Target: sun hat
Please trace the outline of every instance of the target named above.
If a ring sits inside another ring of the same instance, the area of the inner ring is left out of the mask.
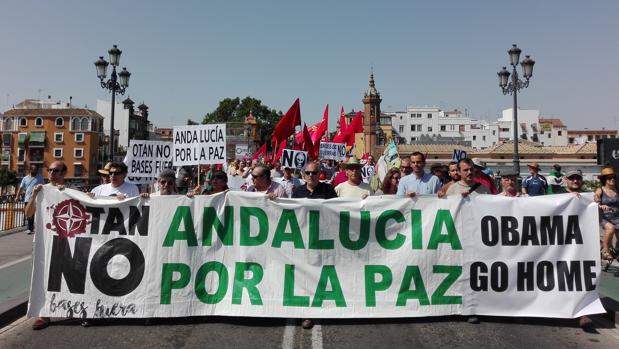
[[[363,167],[363,165],[356,156],[353,155],[353,156],[348,159],[344,164],[345,168],[352,168]]]
[[[608,176],[614,176],[616,175],[614,169],[615,168],[610,167],[607,167],[603,168],[600,175],[598,175],[598,178],[600,178]]]
[[[111,168],[111,162],[107,162],[103,168],[98,170],[98,173],[104,175],[109,175],[109,171]]]

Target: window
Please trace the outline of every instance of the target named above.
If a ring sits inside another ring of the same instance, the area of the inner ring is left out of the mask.
[[[71,130],[75,131],[80,130],[80,119],[78,118],[73,118],[71,121]]]
[[[22,127],[27,127],[27,119],[25,118],[20,118],[19,121],[19,126]]]
[[[562,131],[560,130],[558,130],[558,134],[557,132],[558,136],[562,136]]]
[[[482,141],[486,141],[486,136],[482,136]]]
[[[432,132],[432,127],[430,126],[428,126],[428,132]]]
[[[89,119],[87,118],[83,118],[81,121],[81,129],[82,131],[86,131],[90,128],[88,126],[89,122]]]
[[[74,176],[77,177],[81,177],[82,175],[82,165],[80,164],[75,164],[74,167]]]
[[[4,122],[4,130],[7,131],[12,131],[13,129],[13,122],[12,118],[6,118],[6,120]]]
[[[441,125],[440,127],[440,131],[446,131],[446,125]]]
[[[415,115],[417,114],[411,113],[410,117],[411,115],[411,118],[415,118]]]
[[[78,143],[83,143],[84,141],[84,134],[82,133],[75,133],[75,142]]]
[[[411,131],[415,131],[415,125],[411,125]]]
[[[494,129],[492,132],[493,137],[495,135],[496,133],[496,132]]]
[[[422,130],[422,125],[421,124],[417,124],[417,131],[421,132]]]
[[[35,120],[35,127],[43,127],[43,118],[39,117],[38,116]]]
[[[427,118],[432,118],[432,114],[430,113],[428,113],[427,116]]]
[[[61,132],[56,132],[58,133],[54,133],[54,142],[57,143],[62,143],[63,141],[63,133]]]
[[[404,127],[405,126],[401,125],[399,127],[399,132],[402,133],[404,132]]]
[[[59,117],[55,119],[55,126],[58,127],[64,127],[64,119],[61,117]]]
[[[476,139],[476,135],[473,135],[473,138],[472,138],[474,142]]]
[[[77,158],[83,158],[83,152],[84,154],[83,148],[75,148],[74,151],[74,157]]]
[[[25,149],[21,148],[18,148],[17,159],[18,162],[24,162],[25,154]],[[22,172],[17,172],[20,173]]]
[[[417,118],[421,118],[422,116],[421,112],[420,114],[419,112],[417,115]]]
[[[63,149],[61,148],[54,148],[53,151],[53,156],[56,158],[62,158],[63,154]]]
[[[411,143],[412,143],[416,141],[416,137],[411,137]]]
[[[551,134],[549,132],[548,137],[549,138],[551,138]]]

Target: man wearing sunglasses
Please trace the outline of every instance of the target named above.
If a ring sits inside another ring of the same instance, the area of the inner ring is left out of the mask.
[[[292,194],[292,198],[328,199],[338,197],[332,185],[327,183],[321,182],[319,179],[319,165],[315,162],[309,162],[305,167],[303,171],[303,178],[306,183],[296,188],[295,188]]]
[[[286,198],[288,197],[282,185],[278,183],[271,180],[270,169],[263,165],[259,165],[251,170],[251,176],[253,184],[247,188],[247,192],[260,192],[266,194],[270,199],[281,198]]]
[[[27,204],[25,208],[25,216],[29,218],[33,218],[36,211],[36,198],[38,194],[43,188],[43,186],[50,187],[55,187],[59,190],[63,190],[65,185],[65,178],[67,168],[63,161],[54,161],[47,169],[49,183],[44,185],[40,184],[37,185],[33,188],[31,200]],[[50,317],[39,317],[33,322],[32,327],[33,330],[40,330],[49,326],[50,322]]]
[[[163,169],[160,173],[157,181],[158,187],[158,191],[152,194],[148,193],[143,193],[139,195],[144,198],[149,198],[150,196],[171,195],[177,195],[176,182],[176,174],[174,170],[170,169]],[[192,197],[193,193],[187,195]]]
[[[121,162],[113,162],[110,166],[109,173],[110,183],[100,185],[94,188],[88,195],[92,197],[99,196],[114,196],[121,200],[125,198],[135,197],[139,195],[139,191],[136,185],[124,181],[127,173],[127,166]]]

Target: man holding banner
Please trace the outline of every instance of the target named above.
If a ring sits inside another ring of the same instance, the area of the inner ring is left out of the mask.
[[[65,177],[67,170],[65,163],[61,161],[55,161],[48,167],[48,175],[49,183],[44,185],[58,188],[58,190],[63,190],[65,182],[64,176]],[[36,207],[36,198],[39,192],[43,189],[43,185],[39,184],[34,187],[32,193],[32,198],[28,202],[25,208],[25,216],[34,220],[34,218]],[[32,330],[40,330],[49,326],[50,322],[50,317],[38,317],[32,325]]]
[[[127,174],[127,165],[121,162],[113,162],[110,166],[109,175],[110,179],[110,183],[100,185],[96,187],[89,193],[91,197],[102,196],[112,196],[116,197],[120,200],[127,198],[134,197],[139,195],[139,191],[136,185],[124,181]]]
[[[425,163],[425,156],[419,152],[414,152],[410,157],[410,162],[412,166],[412,174],[403,176],[399,182],[397,194],[399,196],[405,196],[413,198],[417,195],[424,194],[436,194],[439,190],[441,186],[439,179],[431,174],[424,171]]]
[[[254,183],[247,188],[247,192],[258,192],[265,193],[270,199],[281,198],[286,198],[288,197],[285,190],[282,185],[278,183],[271,180],[270,171],[265,165],[259,165],[251,170],[251,177],[253,182]]]

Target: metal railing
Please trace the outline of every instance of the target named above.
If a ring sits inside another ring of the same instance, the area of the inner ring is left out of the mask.
[[[0,231],[10,230],[15,228],[25,226],[27,223],[26,218],[24,213],[25,203],[22,201],[14,202],[14,196],[4,195],[0,197]]]

